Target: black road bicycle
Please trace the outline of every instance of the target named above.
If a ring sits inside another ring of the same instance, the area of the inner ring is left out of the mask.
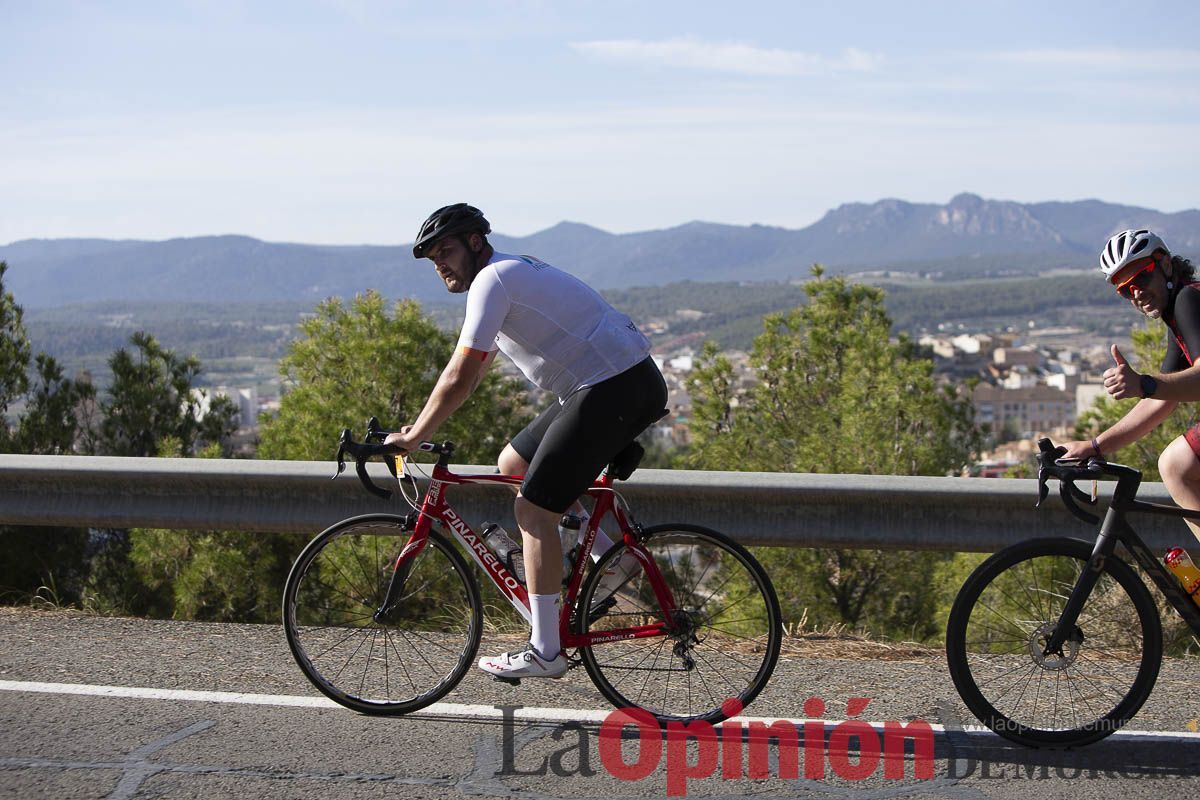
[[[1095,525],[1100,519],[1078,505],[1097,501],[1074,485],[1076,480],[1116,479],[1116,488],[1094,543],[1074,538],[1039,538],[1015,544],[991,556],[971,574],[957,595],[948,621],[946,645],[950,674],[966,706],[984,724],[1006,739],[1032,747],[1065,747],[1094,743],[1120,728],[1137,713],[1151,693],[1159,672],[1163,649],[1162,626],[1154,599],[1127,559],[1139,565],[1194,632],[1200,637],[1200,607],[1130,526],[1127,514],[1141,512],[1200,520],[1200,512],[1135,499],[1142,477],[1139,470],[1097,459],[1058,459],[1065,451],[1044,438],[1039,442],[1038,505],[1048,496],[1047,479],[1058,478],[1063,502],[1074,516]]]

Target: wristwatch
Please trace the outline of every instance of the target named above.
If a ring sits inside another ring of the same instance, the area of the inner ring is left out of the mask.
[[[1142,396],[1146,398],[1152,398],[1156,392],[1158,387],[1158,383],[1152,376],[1145,374],[1140,376],[1140,387],[1142,392]]]

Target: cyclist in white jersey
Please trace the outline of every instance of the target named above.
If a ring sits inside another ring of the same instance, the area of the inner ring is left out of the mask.
[[[467,293],[467,314],[455,352],[415,422],[386,440],[407,451],[433,436],[440,425],[471,395],[498,351],[503,351],[534,384],[556,395],[556,399],[505,447],[497,462],[502,473],[525,475],[513,509],[521,531],[533,622],[530,643],[520,651],[480,659],[479,668],[500,678],[561,677],[568,667],[558,632],[563,557],[556,524],[596,476],[625,446],[663,414],[667,391],[661,374],[649,355],[649,343],[630,319],[610,306],[600,295],[578,279],[535,258],[496,253],[486,238],[492,227],[477,208],[461,203],[437,209],[423,224],[413,248],[414,258],[429,258],[451,293]],[[611,542],[597,536],[595,551],[600,555]],[[618,582],[629,565],[618,563],[613,578]]]

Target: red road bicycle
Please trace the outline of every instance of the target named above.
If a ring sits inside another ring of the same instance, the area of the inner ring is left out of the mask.
[[[391,496],[371,481],[364,466],[371,457],[383,457],[413,509],[408,515],[368,514],[333,524],[309,543],[292,567],[285,589],[282,615],[289,646],[304,674],[324,694],[344,706],[367,714],[405,714],[433,704],[453,689],[473,665],[482,634],[483,611],[477,575],[450,540],[454,540],[526,622],[531,618],[526,588],[448,502],[450,487],[466,484],[521,485],[521,476],[452,473],[448,467],[454,444],[423,442],[419,450],[438,456],[424,498],[418,497],[415,481],[396,465],[396,449],[381,442],[387,435],[372,418],[365,441],[356,443],[347,428],[342,434],[338,454],[338,475],[351,455],[364,486],[376,495]],[[740,545],[716,531],[686,523],[641,527],[613,484],[635,470],[643,450],[635,442],[624,450],[585,493],[594,504],[569,576],[560,624],[561,640],[574,668],[580,663],[603,696],[616,706],[646,709],[661,721],[723,720],[722,702],[733,697],[745,707],[762,691],[776,665],[782,638],[779,606],[772,583],[758,561]],[[640,565],[618,592],[599,590],[604,569],[629,550]],[[601,519],[613,517],[622,539],[593,566],[589,556]]]

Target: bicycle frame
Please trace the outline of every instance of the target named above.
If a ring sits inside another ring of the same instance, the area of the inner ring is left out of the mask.
[[[1128,512],[1141,512],[1200,520],[1200,512],[1175,506],[1141,501],[1135,497],[1141,474],[1130,470],[1135,476],[1121,471],[1113,497],[1101,526],[1088,566],[1080,575],[1060,616],[1054,632],[1043,649],[1046,654],[1058,652],[1073,629],[1084,604],[1099,579],[1105,559],[1115,556],[1117,544],[1122,544],[1193,631],[1200,637],[1200,609],[1175,578],[1137,534],[1126,518]]]
[[[668,635],[674,626],[674,598],[654,560],[632,533],[630,521],[621,506],[615,502],[611,476],[604,474],[584,493],[596,501],[573,566],[560,620],[560,634],[563,648],[587,647],[604,642]],[[624,542],[642,564],[664,617],[664,622],[594,633],[577,634],[570,630],[571,609],[575,603],[601,519],[610,513],[615,517],[624,537]],[[449,504],[446,496],[449,486],[472,484],[499,484],[516,488],[522,484],[523,476],[480,474],[461,475],[450,471],[442,458],[436,463],[411,536],[396,560],[393,582],[403,580],[407,573],[407,565],[422,552],[434,521],[442,523],[526,622],[531,622],[530,603],[527,590],[486,545],[482,538]],[[389,598],[397,594],[389,589]]]

